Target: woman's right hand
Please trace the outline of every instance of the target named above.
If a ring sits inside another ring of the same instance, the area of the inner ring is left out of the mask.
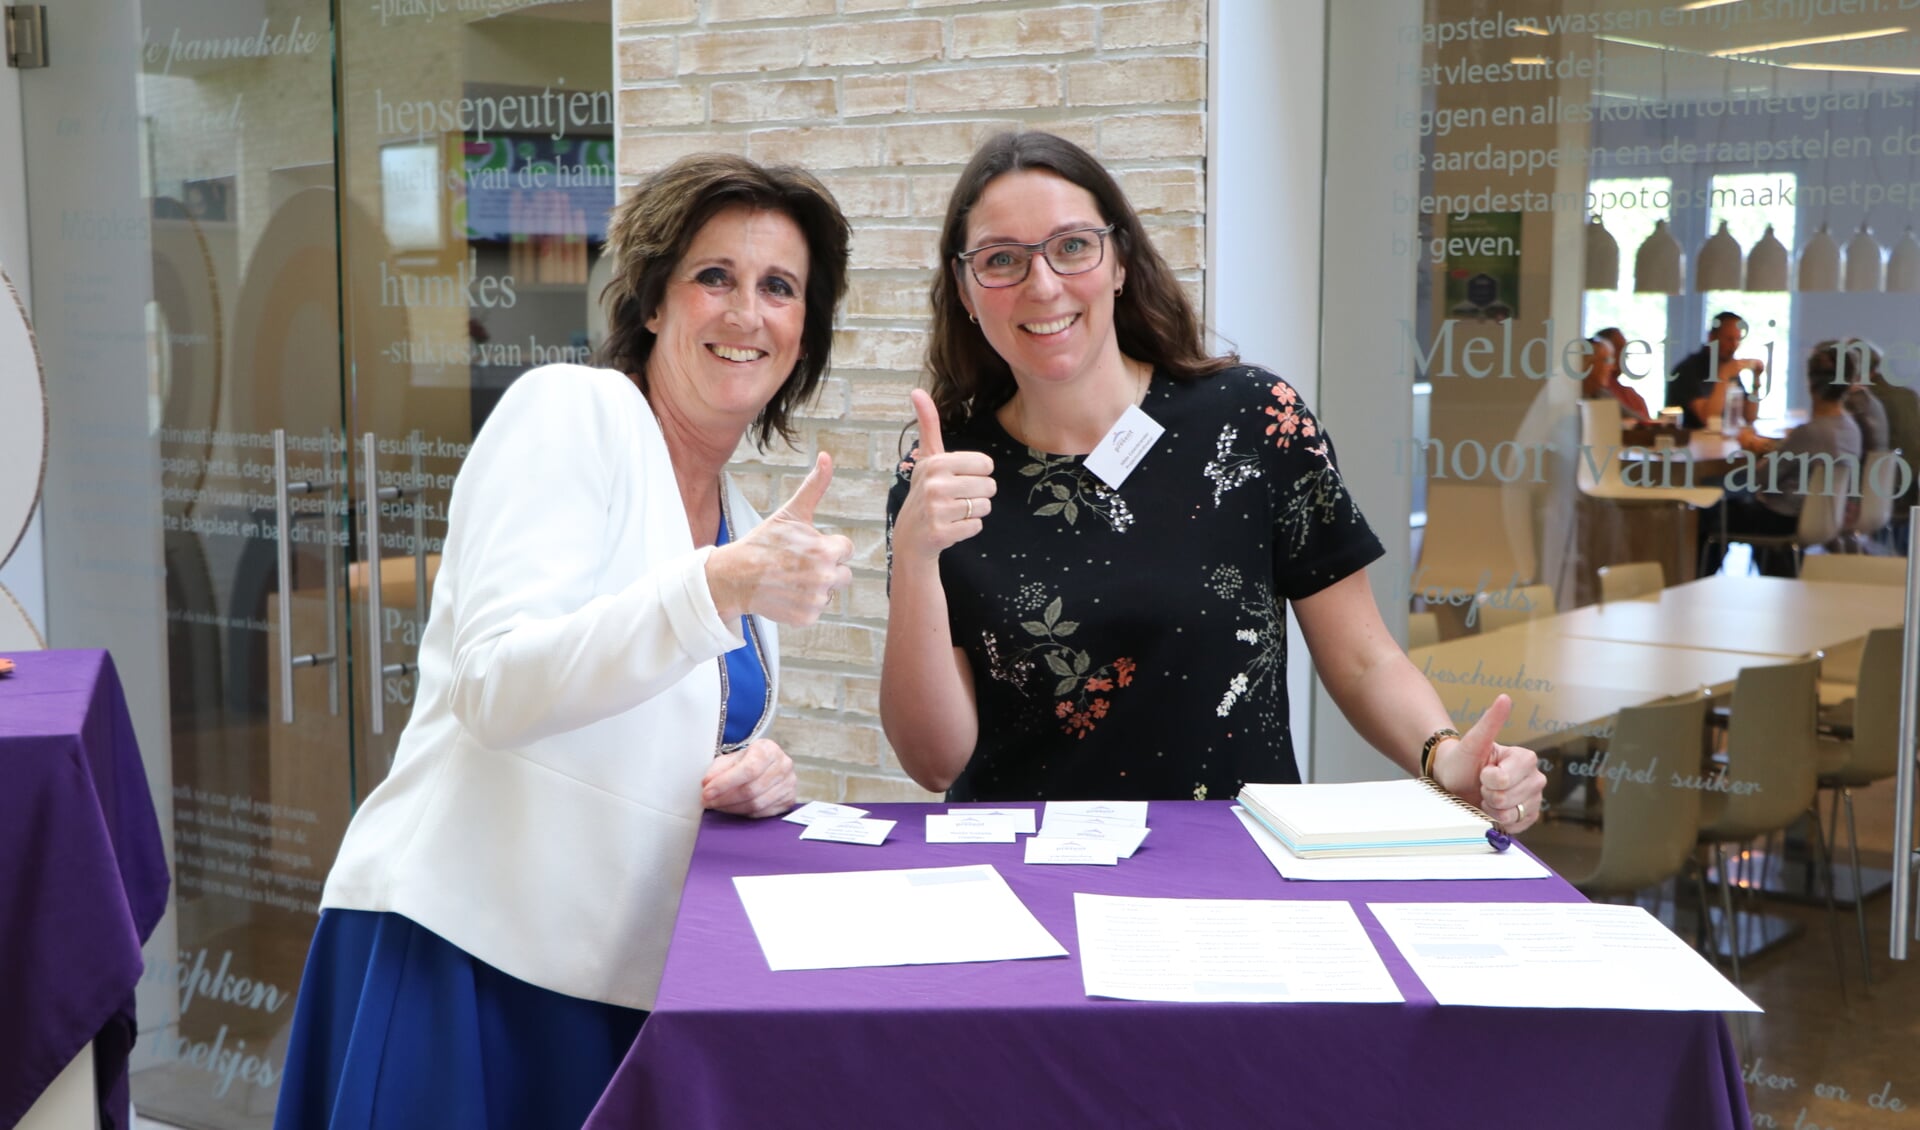
[[[814,510],[826,492],[832,476],[832,459],[823,452],[794,496],[776,512],[737,540],[716,548],[707,558],[707,581],[717,610],[725,620],[750,612],[787,625],[809,625],[818,619],[834,592],[850,585],[853,544],[847,536],[823,534],[813,526]]]
[[[990,513],[996,486],[991,457],[979,451],[945,452],[937,411],[929,394],[917,388],[910,393],[920,432],[908,495],[894,521],[892,541],[893,556],[897,566],[903,560],[933,561],[943,549],[978,534],[984,527],[984,517]]]

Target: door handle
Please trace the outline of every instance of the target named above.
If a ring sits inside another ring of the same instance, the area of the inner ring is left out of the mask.
[[[1920,679],[1920,578],[1915,569],[1920,566],[1920,519],[1910,524],[1902,647],[1894,846],[1893,859],[1890,957],[1906,961],[1913,932],[1912,903],[1916,854],[1913,847],[1916,725],[1920,723],[1916,710],[1916,679]]]
[[[291,634],[291,495],[315,493],[332,485],[326,478],[289,482],[287,466],[287,439],[284,427],[273,430],[276,522],[276,554],[278,577],[276,608],[280,663],[281,715],[284,723],[294,722],[293,670],[300,667],[325,666],[329,674],[329,710],[336,716],[339,710],[338,656],[332,651],[293,654]],[[326,574],[325,587],[327,638],[330,646],[337,637],[337,568],[331,540],[324,538]]]
[[[369,431],[362,438],[363,480],[366,486],[365,523],[369,580],[368,658],[371,675],[370,701],[371,732],[376,735],[384,734],[384,678],[389,675],[403,675],[415,670],[414,665],[406,663],[385,664],[383,660],[384,602],[380,523],[380,506],[382,502],[396,500],[414,491],[400,486],[378,487],[375,434]],[[416,583],[423,583],[424,577],[419,575]],[[424,607],[420,606],[420,614],[424,618]]]

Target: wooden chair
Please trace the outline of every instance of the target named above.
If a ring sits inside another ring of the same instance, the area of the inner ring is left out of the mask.
[[[1880,628],[1868,634],[1859,671],[1858,689],[1844,720],[1824,728],[1820,736],[1817,786],[1834,792],[1833,824],[1837,822],[1837,807],[1844,800],[1857,929],[1860,943],[1863,980],[1871,981],[1869,954],[1852,791],[1894,776],[1898,767],[1902,629]],[[1831,840],[1827,852],[1831,860]]]
[[[1597,571],[1602,604],[1649,597],[1657,598],[1666,585],[1663,566],[1658,561],[1646,561],[1599,567]]]

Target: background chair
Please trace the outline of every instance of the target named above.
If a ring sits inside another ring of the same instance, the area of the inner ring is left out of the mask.
[[[1608,747],[1607,769],[1624,771],[1617,784],[1608,790],[1598,827],[1561,821],[1541,823],[1522,837],[1523,842],[1579,890],[1591,896],[1631,895],[1682,874],[1692,861],[1700,826],[1701,796],[1699,790],[1673,786],[1659,767],[1691,766],[1700,758],[1707,699],[1702,694],[1674,701],[1624,709],[1617,716]],[[1702,871],[1694,869],[1703,922],[1708,911]],[[1633,781],[1633,774],[1645,774],[1650,782]]]
[[[1711,532],[1707,540],[1723,544],[1735,541],[1746,543],[1756,551],[1767,548],[1788,549],[1793,553],[1795,577],[1800,575],[1806,548],[1830,543],[1843,532],[1846,503],[1852,488],[1851,475],[1845,475],[1835,489],[1828,489],[1832,480],[1829,465],[1814,461],[1808,468],[1796,532],[1791,535],[1732,534],[1724,529]]]
[[[1864,648],[1856,694],[1846,720],[1826,728],[1819,740],[1818,788],[1834,790],[1835,809],[1844,799],[1854,903],[1864,981],[1871,981],[1869,954],[1852,791],[1894,776],[1897,770],[1901,667],[1901,628],[1882,628],[1870,632]],[[1831,860],[1831,840],[1826,851]]]
[[[1684,516],[1689,508],[1705,509],[1718,503],[1725,493],[1717,487],[1632,486],[1623,481],[1616,450],[1623,440],[1619,401],[1609,398],[1579,401],[1582,453],[1575,461],[1577,489],[1585,499],[1618,507],[1633,506],[1670,508],[1676,521],[1675,544],[1688,547],[1685,552],[1691,554],[1693,541],[1684,531]],[[1572,554],[1578,523],[1568,523],[1567,552]]]
[[[1409,614],[1407,644],[1408,650],[1430,646],[1439,643],[1441,638],[1438,614],[1431,612],[1414,612]]]
[[[1553,615],[1557,611],[1553,589],[1546,584],[1534,584],[1496,591],[1482,591],[1476,595],[1476,622],[1482,632],[1493,631],[1530,620]]]
[[[1861,497],[1845,527],[1855,543],[1855,548],[1863,553],[1887,531],[1893,517],[1895,498],[1884,490],[1874,490],[1875,484],[1890,485],[1894,481],[1892,469],[1883,470],[1902,454],[1896,449],[1869,452],[1863,464]]]
[[[1601,566],[1597,571],[1602,604],[1646,597],[1657,597],[1666,586],[1663,566],[1657,561],[1649,561],[1605,566]]]
[[[1905,586],[1907,563],[1906,557],[1823,554],[1806,558],[1802,565],[1801,579],[1808,581]]]
[[[1735,984],[1740,983],[1740,932],[1733,904],[1726,845],[1738,845],[1788,829],[1805,814],[1813,819],[1816,866],[1825,882],[1835,960],[1844,993],[1844,977],[1832,887],[1831,861],[1826,857],[1815,798],[1818,762],[1815,722],[1818,655],[1782,664],[1742,668],[1736,678],[1727,733],[1725,768],[1728,791],[1709,791],[1703,796],[1698,844],[1712,851],[1720,883],[1723,920],[1728,930]]]

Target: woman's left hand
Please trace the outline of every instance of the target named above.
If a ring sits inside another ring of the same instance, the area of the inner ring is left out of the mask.
[[[702,778],[702,807],[739,815],[758,818],[785,813],[794,803],[798,791],[793,761],[779,745],[769,739],[757,739],[742,750],[717,756]]]
[[[1546,781],[1535,752],[1523,747],[1502,745],[1493,740],[1507,720],[1512,708],[1511,698],[1502,694],[1460,739],[1443,743],[1436,751],[1431,769],[1433,777],[1449,791],[1473,803],[1509,833],[1519,833],[1539,820]]]

